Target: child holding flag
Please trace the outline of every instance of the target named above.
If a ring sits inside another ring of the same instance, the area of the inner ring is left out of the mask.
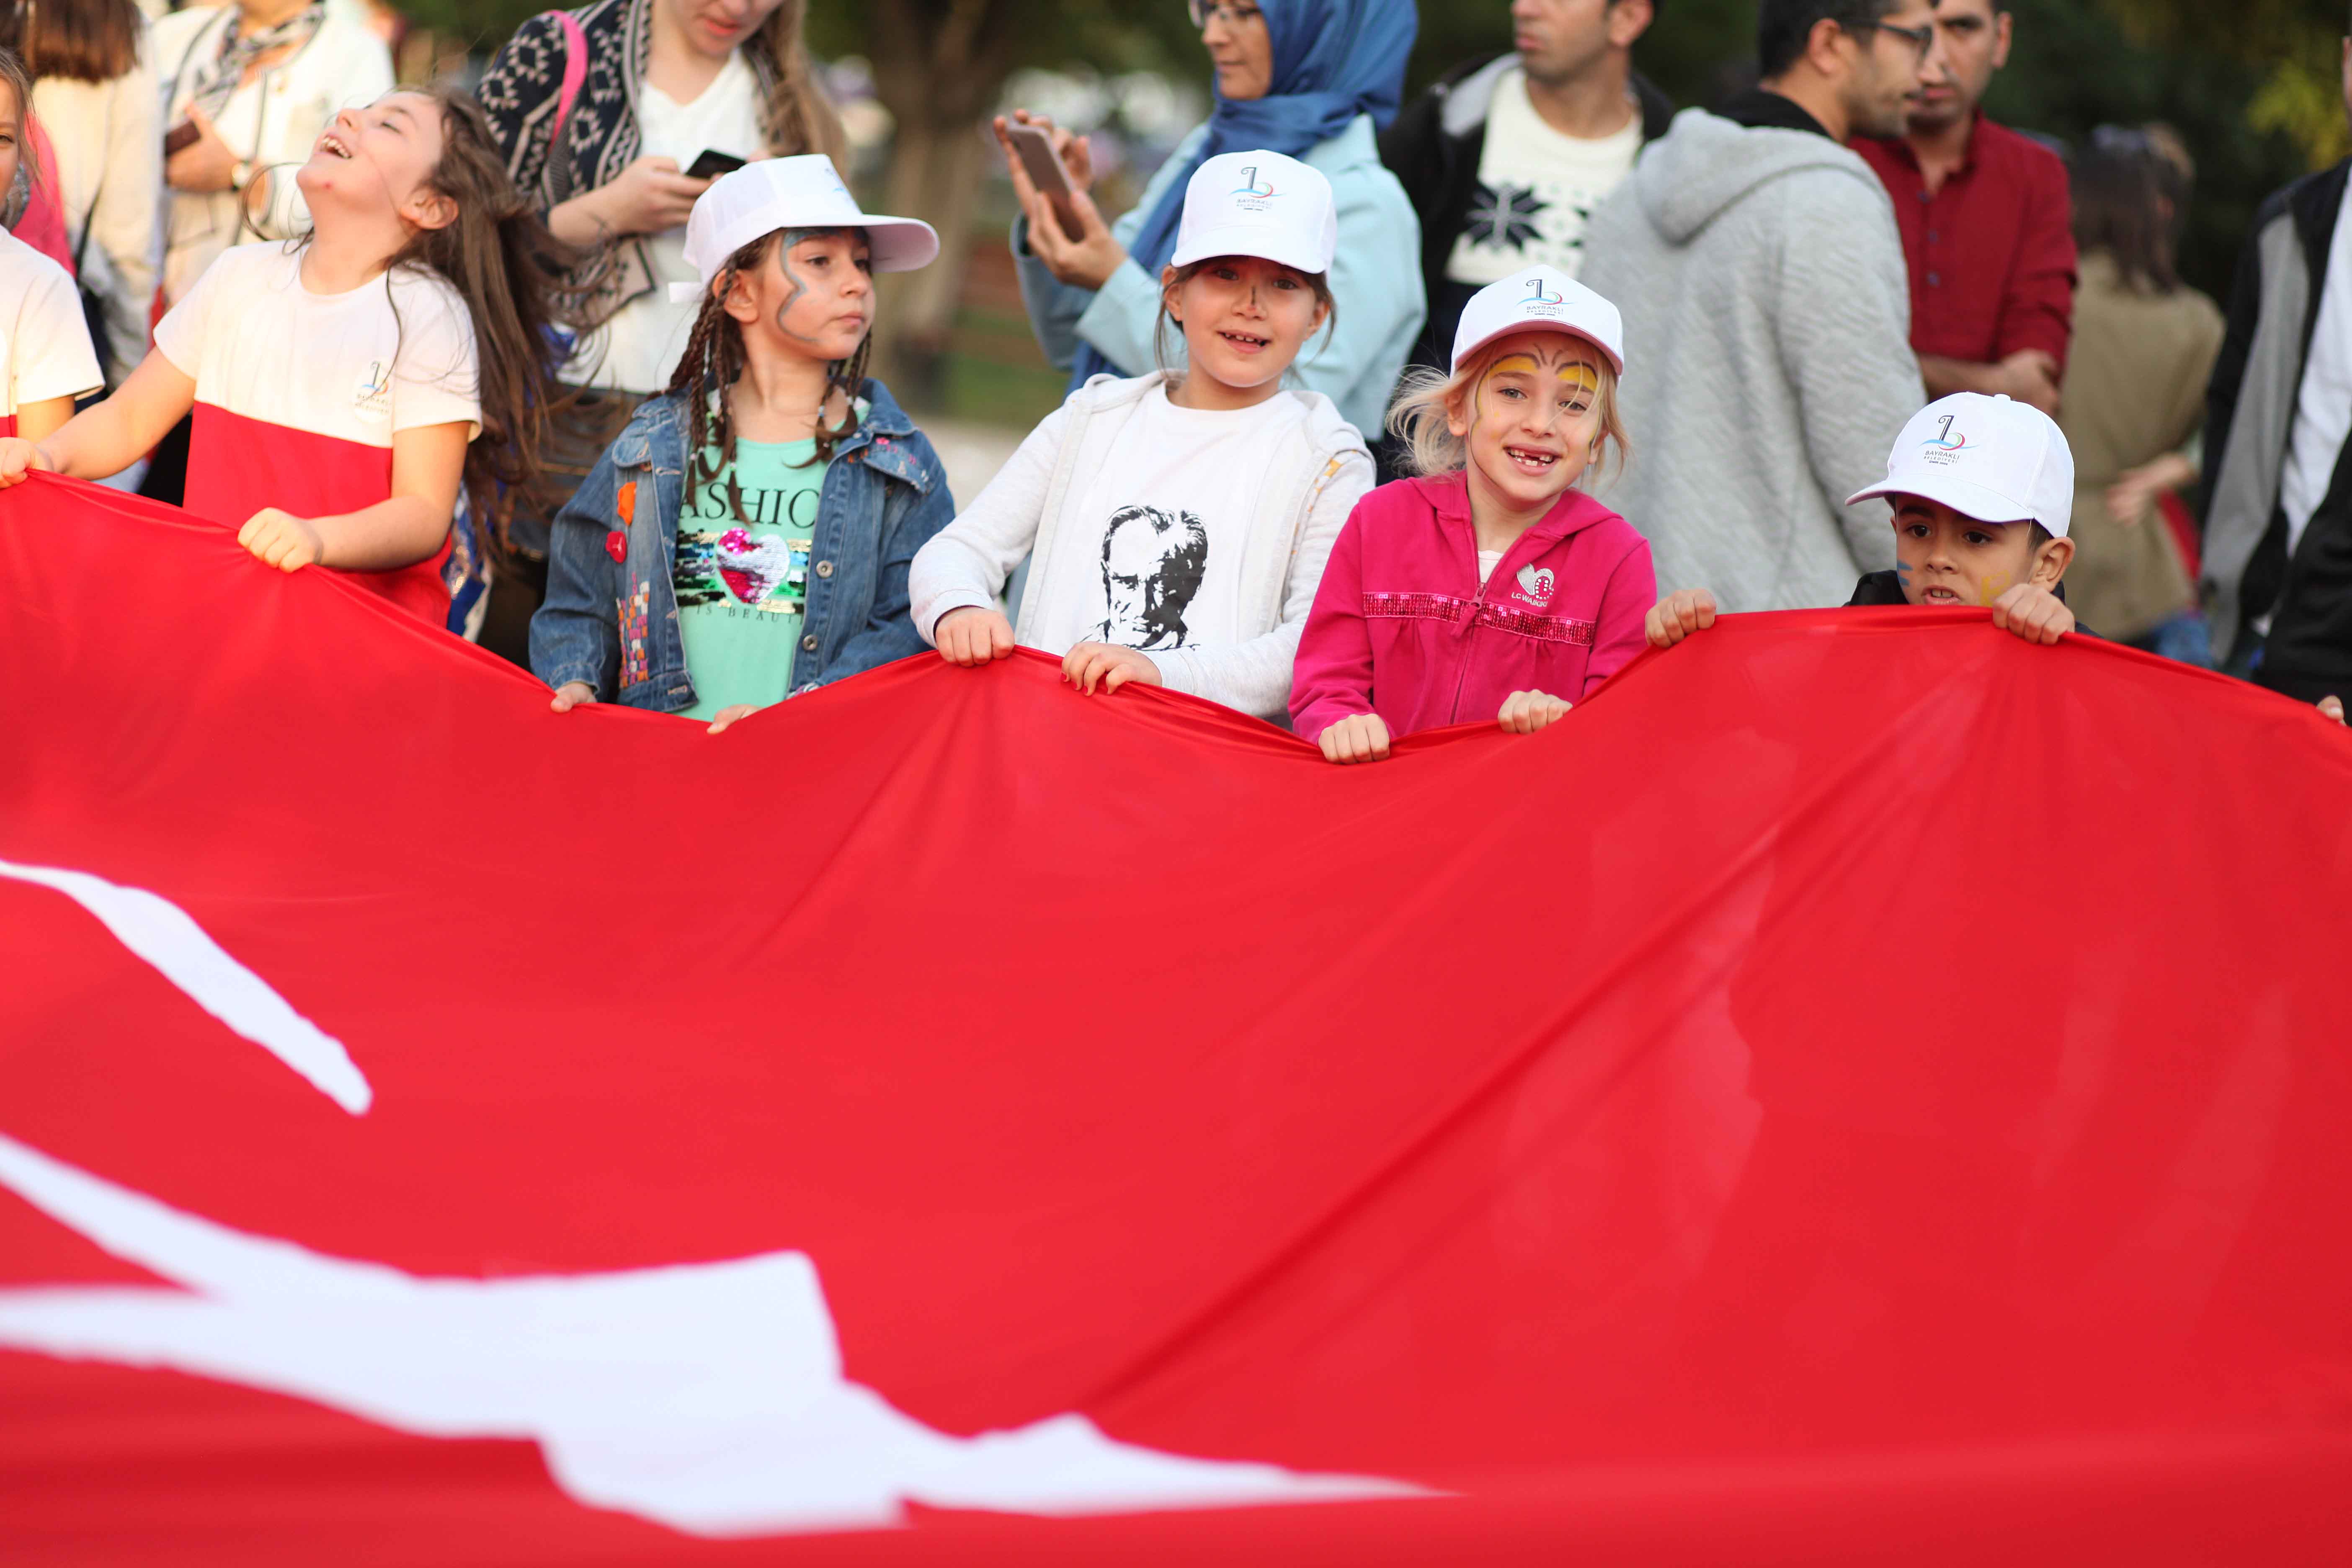
[[[937,257],[940,242],[926,223],[863,213],[823,153],[759,161],[718,179],[694,204],[683,251],[700,280],[672,285],[680,300],[701,301],[688,345],[666,395],[645,402],[554,521],[546,599],[531,623],[531,668],[553,689],[556,712],[601,700],[708,721],[712,732],[790,695],[921,651],[908,613],[908,564],[954,510],[940,458],[879,382],[864,375],[875,312],[874,272],[918,269]]]
[[[315,223],[308,240],[248,244],[226,251],[156,328],[156,346],[115,393],[38,443],[0,440],[0,486],[36,468],[94,480],[121,471],[194,409],[186,509],[231,527],[252,554],[289,573],[315,563],[338,571],[436,626],[446,624],[451,597],[441,573],[461,488],[476,518],[490,516],[499,489],[532,475],[551,381],[545,349],[561,250],[512,185],[479,110],[467,98],[402,90],[336,117],[296,176]]]
[[[2074,501],[2074,467],[2070,447],[2058,424],[2035,407],[2005,397],[1959,392],[1928,405],[1906,424],[1889,456],[1886,479],[1856,492],[1847,505],[1881,496],[1891,500],[1898,565],[1862,576],[1848,605],[1990,608],[1994,625],[2033,643],[2048,645],[2078,629],[2060,583],[2075,549],[2067,535]],[[1709,590],[1678,590],[1652,608],[1644,624],[1648,642],[1663,648],[1714,624],[1718,608]]]
[[[1463,310],[1448,375],[1417,372],[1390,414],[1417,476],[1379,488],[1359,505],[1334,549],[1299,649],[1290,703],[1297,732],[1339,763],[1387,757],[1391,739],[1441,725],[1496,718],[1506,731],[1529,734],[1552,723],[1641,650],[1643,613],[1656,595],[1648,544],[1630,524],[1580,486],[1612,447],[1621,463],[1626,444],[1614,394],[1623,370],[1621,314],[1608,300],[1549,266],[1532,266],[1478,291]]]
[[[1038,426],[975,502],[918,555],[911,578],[915,626],[951,663],[973,668],[1010,655],[1017,639],[1063,658],[1065,677],[1090,694],[1134,681],[1171,687],[1268,719],[1281,715],[1300,629],[1339,526],[1375,473],[1362,438],[1327,396],[1282,386],[1306,343],[1328,325],[1338,217],[1328,180],[1308,164],[1263,150],[1211,156],[1190,179],[1172,260],[1160,273],[1162,332],[1171,321],[1183,334],[1187,368],[1129,378],[1094,376]],[[1032,562],[1018,632],[995,605],[1009,575],[1026,555]]]

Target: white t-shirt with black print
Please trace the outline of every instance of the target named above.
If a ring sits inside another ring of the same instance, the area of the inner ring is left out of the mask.
[[[1109,642],[1151,653],[1237,641],[1264,628],[1243,626],[1241,560],[1244,535],[1257,515],[1267,476],[1286,435],[1306,415],[1300,400],[1284,394],[1245,411],[1214,412],[1174,406],[1160,385],[1146,395],[1121,429],[1046,563],[1045,582],[1033,578],[1027,592],[1039,596],[1034,624],[1037,645],[1056,653],[1082,642]]]
[[[1524,71],[1514,68],[1498,79],[1490,106],[1477,181],[1465,222],[1449,259],[1446,278],[1457,283],[1484,288],[1533,263],[1549,264],[1574,277],[1581,265],[1584,231],[1593,211],[1630,174],[1642,144],[1643,120],[1636,105],[1621,131],[1604,138],[1586,139],[1561,134],[1543,121],[1528,96]]]

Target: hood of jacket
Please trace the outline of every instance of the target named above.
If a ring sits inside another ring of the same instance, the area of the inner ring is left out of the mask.
[[[1814,170],[1832,170],[1875,184],[1875,177],[1856,153],[1822,136],[1804,132],[1769,128],[1750,129],[1701,110],[1692,109],[1676,115],[1667,134],[1646,147],[1631,179],[1638,206],[1654,228],[1672,245],[1686,245],[1718,216],[1753,191],[1789,175]]]
[[[1601,523],[1620,518],[1618,514],[1591,493],[1578,487],[1563,491],[1542,519],[1528,527],[1524,537],[1547,545]],[[1466,469],[1407,479],[1391,506],[1409,495],[1416,497],[1441,519],[1466,529],[1475,526]]]
[[[1469,62],[1443,77],[1431,89],[1441,104],[1440,129],[1448,137],[1459,139],[1483,130],[1490,112],[1493,97],[1503,76],[1521,64],[1516,52],[1505,52],[1480,61]],[[1664,135],[1675,111],[1671,100],[1639,71],[1629,72],[1628,87],[1637,105],[1645,142]]]

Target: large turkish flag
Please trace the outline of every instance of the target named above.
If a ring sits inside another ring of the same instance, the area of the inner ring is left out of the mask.
[[[0,1560],[23,1563],[602,1563],[664,1559],[1388,1562],[2336,1561],[2352,1550],[2352,1054],[2342,977],[2352,912],[2352,738],[2284,699],[2092,641],[2031,648],[1969,612],[1854,611],[1737,617],[1634,668],[1537,738],[1474,727],[1410,739],[1386,764],[1337,770],[1291,737],[1201,701],[1141,688],[1086,699],[1034,654],[972,673],[918,658],[788,702],[728,731],[610,707],[553,716],[536,683],[322,571],[273,574],[207,522],[44,477],[0,502]]]

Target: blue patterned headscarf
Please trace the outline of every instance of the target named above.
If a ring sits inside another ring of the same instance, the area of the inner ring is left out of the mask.
[[[1160,201],[1138,231],[1129,248],[1133,260],[1155,280],[1172,254],[1190,175],[1205,159],[1223,153],[1266,150],[1298,157],[1345,131],[1360,115],[1370,114],[1383,128],[1400,107],[1402,79],[1418,26],[1414,0],[1260,0],[1274,57],[1269,92],[1260,99],[1236,102],[1218,95],[1204,137],[1189,166],[1165,187]],[[1072,384],[1074,388],[1093,374],[1118,371],[1092,345],[1080,342]]]

